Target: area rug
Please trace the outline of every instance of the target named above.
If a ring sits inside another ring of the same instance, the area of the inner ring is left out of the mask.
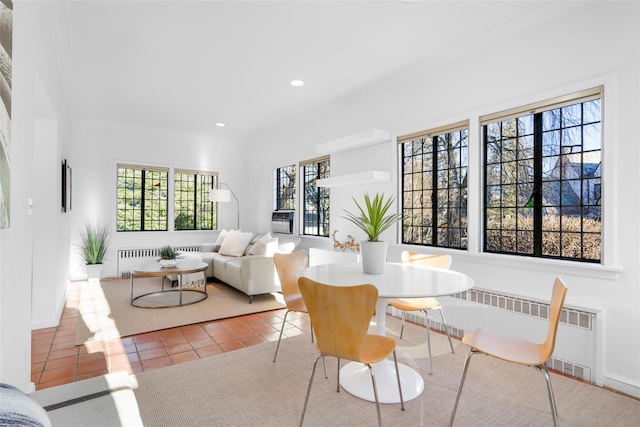
[[[131,295],[130,283],[128,279],[117,280],[103,280],[99,282],[86,282],[82,286],[79,304],[79,317],[76,333],[76,345],[137,334],[174,327],[271,310],[285,307],[282,295],[277,293],[254,296],[251,305],[247,295],[223,283],[209,282],[206,287],[208,295],[206,299],[195,304],[169,308],[140,308],[130,305]],[[162,289],[159,277],[135,279],[135,295]],[[165,285],[170,289],[170,283]]]
[[[317,351],[308,334],[284,339],[280,346],[277,363],[272,361],[276,342],[264,344],[134,375],[139,387],[135,391],[144,425],[152,426],[298,426],[312,367]],[[473,356],[455,420],[454,426],[549,426],[553,425],[543,376],[535,369],[509,364],[489,357]],[[382,421],[385,426],[444,426],[448,424],[468,348],[458,340],[454,341],[455,355],[451,352],[445,335],[432,333],[433,374],[429,376],[425,329],[409,323],[405,328],[403,340],[398,339],[399,320],[387,317],[387,335],[396,338],[398,361],[417,370],[425,380],[425,390],[418,398],[405,403],[405,412],[396,404],[381,404]],[[637,426],[640,418],[640,401],[553,373],[551,377],[558,409],[560,426]],[[336,394],[336,359],[327,358],[328,380],[324,377],[322,367],[318,366],[304,422],[304,426],[377,426],[375,404],[355,397],[343,390]]]

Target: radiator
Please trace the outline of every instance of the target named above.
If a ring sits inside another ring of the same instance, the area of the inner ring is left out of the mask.
[[[158,256],[159,256],[160,248],[146,248],[142,249],[121,249],[117,250],[117,277],[130,277],[130,271],[133,267],[150,262],[155,261]],[[199,250],[199,246],[183,246],[181,247],[174,247],[173,249],[179,252],[195,252]]]
[[[470,330],[482,328],[506,334],[519,336],[534,342],[543,342],[547,336],[549,304],[495,293],[478,289],[472,290],[446,297],[438,297],[438,301],[442,303],[446,320],[449,325],[451,335],[461,338]],[[561,317],[553,357],[548,363],[549,368],[572,377],[602,385],[603,374],[598,355],[602,344],[598,329],[603,312],[598,310],[582,309],[574,309],[564,307]],[[444,332],[439,313],[431,312],[427,321],[423,313],[407,313],[406,320],[423,325],[428,321],[431,329]],[[399,315],[395,310],[390,309],[392,315]]]

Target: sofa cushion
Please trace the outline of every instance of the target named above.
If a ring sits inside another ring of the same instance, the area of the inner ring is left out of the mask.
[[[217,239],[212,249],[213,252],[218,252],[225,238],[228,233],[228,231],[223,229],[219,234]]]
[[[47,413],[40,404],[17,388],[8,384],[1,383],[0,386],[0,425],[6,426],[51,427],[51,422]]]
[[[255,243],[249,253],[249,255],[272,256],[277,252],[278,248],[278,237],[272,237],[274,238],[262,239]]]
[[[234,256],[238,257],[244,255],[244,252],[250,241],[252,237],[252,233],[249,232],[245,233],[237,231],[231,230],[226,236],[219,251],[220,255],[230,256]]]

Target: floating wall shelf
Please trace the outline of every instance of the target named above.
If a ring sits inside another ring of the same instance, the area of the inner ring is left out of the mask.
[[[342,186],[366,184],[380,182],[387,182],[391,180],[391,175],[389,172],[377,171],[367,171],[365,172],[357,173],[321,179],[317,180],[317,187],[338,187]]]
[[[329,154],[353,150],[389,141],[391,140],[391,132],[375,129],[371,129],[366,131],[345,137],[319,145],[316,148],[317,152],[321,154]]]

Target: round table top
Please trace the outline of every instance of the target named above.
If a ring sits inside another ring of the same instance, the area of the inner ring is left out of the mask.
[[[385,263],[384,273],[379,275],[362,273],[362,263],[338,263],[313,266],[300,271],[297,277],[306,277],[318,282],[338,286],[348,286],[362,284],[373,284],[378,290],[378,297],[383,298],[401,298],[434,297],[454,294],[466,291],[474,286],[474,280],[464,274],[450,270],[400,263]]]
[[[157,262],[137,266],[131,269],[131,274],[141,276],[159,276],[185,274],[194,273],[206,270],[208,266],[207,264],[199,260],[189,259],[185,259],[179,261],[175,267],[163,267]]]

